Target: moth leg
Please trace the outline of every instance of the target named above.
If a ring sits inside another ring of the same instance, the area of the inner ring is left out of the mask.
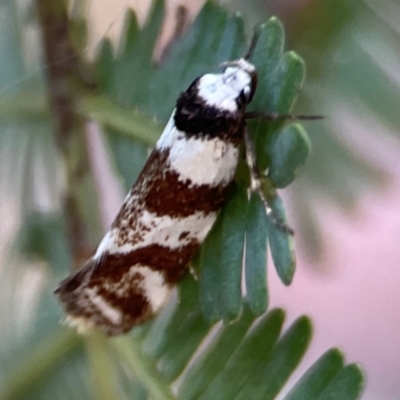
[[[289,120],[293,121],[302,120],[320,120],[325,118],[324,116],[318,115],[302,115],[286,114],[282,114],[275,112],[266,113],[260,112],[247,112],[243,115],[245,119],[262,119],[271,121],[274,120]]]
[[[261,176],[260,172],[256,163],[256,154],[254,144],[251,138],[247,129],[244,129],[244,139],[246,155],[246,162],[249,168],[250,174],[251,186],[251,190],[256,193],[257,193],[264,205],[267,215],[270,220],[276,227],[282,231],[293,235],[294,233],[293,229],[288,226],[285,221],[281,218],[276,216],[274,212],[270,203],[262,190],[261,183]]]

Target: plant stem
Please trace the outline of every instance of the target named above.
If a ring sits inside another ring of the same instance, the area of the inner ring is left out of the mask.
[[[118,393],[115,380],[115,365],[110,354],[110,350],[109,343],[105,337],[100,334],[92,334],[86,340],[86,349],[88,357],[91,376],[93,383],[93,388],[96,399],[103,400],[113,400],[121,397],[121,393]]]
[[[80,170],[84,164],[84,160],[77,160],[77,155],[85,154],[81,150],[84,142],[74,110],[77,95],[74,83],[78,80],[78,71],[79,57],[72,44],[70,36],[70,23],[67,8],[66,0],[36,0],[36,8],[40,25],[46,65],[47,91],[51,111],[55,124],[55,140],[65,163],[67,179],[67,189],[63,206],[67,222],[69,241],[73,258],[77,263],[87,252],[87,243],[85,223],[80,215],[81,211],[74,190],[83,174]]]

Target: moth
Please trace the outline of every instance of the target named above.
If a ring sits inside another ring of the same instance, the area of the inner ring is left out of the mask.
[[[240,147],[244,142],[251,179],[251,189],[259,193],[266,207],[267,213],[282,230],[291,230],[275,219],[260,188],[260,175],[257,169],[253,144],[246,129],[246,108],[252,99],[257,87],[257,72],[255,66],[249,61],[257,40],[256,34],[246,56],[238,60],[226,62],[222,73],[210,73],[199,77],[178,97],[175,108],[162,134],[109,230],[100,243],[95,253],[78,272],[64,280],[55,291],[67,315],[66,322],[81,332],[97,329],[110,336],[126,333],[134,326],[148,320],[162,308],[177,283],[187,270],[191,259],[212,227],[222,206],[238,165]]]

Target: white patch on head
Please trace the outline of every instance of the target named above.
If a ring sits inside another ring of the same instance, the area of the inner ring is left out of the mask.
[[[167,301],[171,292],[171,288],[166,284],[163,276],[160,272],[152,270],[145,266],[135,266],[130,269],[139,274],[143,277],[143,281],[141,281],[140,286],[144,293],[154,313],[158,311]]]
[[[241,59],[227,64],[228,66],[222,74],[206,74],[201,77],[198,84],[198,94],[207,104],[233,113],[238,110],[236,100],[242,91],[248,94],[252,91],[250,73],[255,70],[254,66],[243,59]]]
[[[120,324],[122,320],[122,316],[120,311],[109,305],[106,300],[104,300],[102,296],[98,295],[97,290],[95,289],[86,289],[86,293],[91,304],[106,318],[113,324],[116,325]]]

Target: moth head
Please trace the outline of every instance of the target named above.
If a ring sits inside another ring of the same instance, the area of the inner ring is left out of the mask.
[[[244,59],[240,59],[235,61],[227,62],[221,65],[225,68],[222,74],[207,74],[202,76],[198,82],[198,95],[207,105],[215,107],[220,110],[234,113],[243,111],[252,98],[256,89],[257,75],[254,65]]]

